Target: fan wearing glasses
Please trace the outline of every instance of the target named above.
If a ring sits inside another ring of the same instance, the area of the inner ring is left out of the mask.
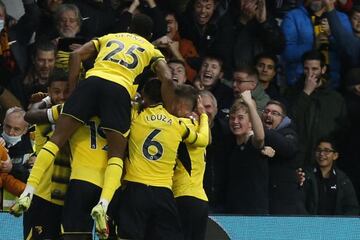
[[[340,156],[334,143],[331,139],[324,138],[319,141],[315,150],[315,157],[316,163],[314,167],[308,171],[305,172],[304,190],[306,195],[306,208],[310,214],[319,215],[359,215],[359,206],[353,185],[350,180],[343,171],[336,167],[335,162]]]
[[[269,201],[269,210],[270,214],[279,214],[283,215],[292,214],[306,214],[304,203],[302,200],[302,193],[298,186],[297,178],[295,173],[297,168],[301,165],[296,160],[296,156],[298,152],[298,138],[291,120],[287,115],[286,108],[280,101],[270,100],[266,105],[261,115],[263,124],[265,128],[265,146],[261,153],[270,157],[269,162]]]

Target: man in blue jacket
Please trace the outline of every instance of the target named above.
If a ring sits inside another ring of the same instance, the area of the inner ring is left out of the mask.
[[[339,17],[335,9],[333,0],[323,0],[326,7],[327,13],[327,18],[329,22],[330,28],[335,40],[338,42],[339,48],[346,55],[348,63],[352,67],[360,67],[360,30],[358,26],[360,10],[360,6],[354,6],[350,13],[350,17],[352,25],[353,31],[347,31],[347,25],[344,24]]]
[[[325,4],[320,0],[306,0],[304,4],[287,13],[284,18],[281,26],[285,37],[285,48],[282,55],[285,63],[286,74],[286,78],[289,85],[293,85],[297,82],[303,71],[301,58],[304,53],[312,49],[316,49],[322,52],[326,57],[326,64],[328,64],[331,70],[330,71],[331,87],[335,88],[339,86],[340,76],[340,64],[337,43],[328,25],[326,17],[326,11]],[[338,17],[344,29],[343,30],[351,33],[351,25],[347,16],[339,11],[333,10]]]

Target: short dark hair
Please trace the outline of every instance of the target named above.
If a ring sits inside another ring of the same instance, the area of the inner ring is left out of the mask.
[[[50,75],[48,81],[48,86],[52,86],[50,85],[54,82],[67,82],[68,80],[68,72],[61,68],[54,68],[53,72]]]
[[[324,142],[325,143],[329,143],[335,152],[338,152],[338,148],[337,143],[333,137],[325,136],[326,137],[322,137],[317,141],[316,148],[320,143]]]
[[[287,111],[286,107],[282,102],[275,100],[271,100],[267,102],[266,106],[267,106],[271,104],[279,106],[281,108],[283,116],[286,116],[287,115]]]
[[[322,67],[324,67],[326,63],[324,54],[317,50],[311,50],[303,54],[302,59],[303,64],[306,62],[304,61],[315,60],[320,61],[321,68]]]
[[[218,61],[221,71],[223,70],[223,61],[222,57],[219,56],[219,55],[212,53],[211,53],[207,54],[207,55],[203,57],[202,62],[202,64],[205,60],[206,59],[214,60]]]
[[[36,56],[38,52],[39,51],[54,51],[55,56],[56,55],[57,49],[56,47],[51,41],[43,39],[41,39],[35,43],[35,46],[33,52],[33,57],[37,57]]]
[[[161,82],[159,79],[153,78],[147,81],[143,87],[143,93],[151,102],[151,104],[155,104],[160,103],[162,102],[161,87]]]
[[[147,39],[150,39],[152,35],[153,25],[153,21],[149,16],[139,13],[141,14],[136,14],[132,19],[130,26],[129,32],[137,34]]]
[[[349,13],[349,17],[351,17],[356,13],[360,13],[360,5],[354,5],[351,9]]]
[[[197,103],[198,95],[199,97],[199,92],[197,89],[190,85],[184,84],[180,85],[178,85],[175,89],[175,95],[177,99],[181,101],[185,101],[189,103],[189,107],[191,108],[191,112],[195,107]]]
[[[255,66],[260,60],[261,59],[265,59],[263,58],[270,59],[274,62],[275,68],[278,64],[278,59],[276,55],[271,53],[264,52],[259,54],[254,58],[254,62]]]
[[[178,13],[175,11],[171,9],[168,10],[167,9],[164,13],[165,18],[166,16],[170,15],[174,16],[175,20],[178,21],[179,17]]]
[[[167,61],[167,63],[168,65],[172,63],[179,64],[181,64],[185,69],[185,62],[181,60],[177,59],[171,59]]]
[[[241,72],[246,73],[250,76],[256,76],[257,79],[258,75],[258,74],[255,68],[256,67],[246,65],[244,66],[238,66],[235,70],[234,72]]]

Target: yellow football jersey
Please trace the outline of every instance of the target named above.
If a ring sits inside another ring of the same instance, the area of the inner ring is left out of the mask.
[[[70,178],[89,182],[98,186],[102,187],[103,185],[105,170],[106,169],[108,160],[107,155],[107,142],[103,131],[100,125],[100,119],[97,117],[92,117],[87,123],[79,128],[72,136],[69,141],[71,150],[72,158],[72,162],[71,166],[72,170]]]
[[[68,144],[66,144],[56,156],[54,162],[44,174],[44,175],[38,186],[37,190],[34,194],[46,200],[58,205],[63,205],[66,193],[71,171],[70,166],[70,153]],[[35,134],[35,150],[37,154],[41,150],[42,146],[46,143],[53,133],[54,128],[53,124],[47,123],[49,124],[37,124]],[[54,120],[57,120],[62,109],[62,105],[56,105],[51,108],[52,115]]]
[[[129,143],[129,159],[125,161],[125,180],[153,186],[164,187],[171,189],[173,172],[178,147],[181,141],[185,139],[190,143],[196,144],[204,138],[199,137],[197,133],[188,129],[185,124],[176,117],[167,112],[163,106],[160,104],[145,109],[132,119],[130,130]]]
[[[203,179],[205,171],[205,164],[206,146],[197,146],[184,143],[181,143],[179,147],[178,154],[176,161],[176,165],[173,178],[173,184],[172,189],[175,197],[186,196],[191,196],[205,201],[209,201],[203,187]],[[206,132],[206,128],[200,128],[199,124],[195,121],[187,118],[180,119],[185,123],[188,128],[194,131],[205,131],[204,133],[209,139],[209,129]]]
[[[138,84],[134,83],[136,77],[143,72],[144,68],[150,65],[152,68],[152,64],[160,59],[164,59],[164,57],[160,51],[156,49],[150,42],[138,35],[129,33],[117,33],[115,34],[109,34],[94,40],[92,40],[98,52],[98,54],[93,68],[87,71],[86,78],[90,76],[97,76],[102,78],[119,84],[126,88],[131,98],[135,96]]]

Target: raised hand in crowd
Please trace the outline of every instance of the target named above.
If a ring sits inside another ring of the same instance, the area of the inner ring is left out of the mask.
[[[255,1],[251,0],[244,0],[242,1],[241,2],[241,9],[242,15],[241,13],[240,21],[244,24],[245,24],[256,16],[257,12],[257,4]]]
[[[319,76],[315,74],[313,74],[305,76],[305,83],[303,91],[308,95],[311,95],[314,90],[321,85],[321,76]]]
[[[322,33],[323,32],[327,37],[331,35],[331,33],[329,23],[327,19],[325,18],[324,17],[321,21],[320,28]]]
[[[156,5],[155,0],[145,0],[148,4],[150,8],[152,8],[156,7]]]
[[[132,4],[130,6],[127,11],[131,13],[132,14],[134,14],[134,11],[139,7],[140,3],[140,1],[138,0],[133,0]]]
[[[327,19],[325,18],[324,17],[321,21],[319,28],[320,28],[320,32],[316,37],[316,47],[317,49],[321,49],[323,43],[327,44],[329,40],[329,36],[331,35],[330,27]]]
[[[249,105],[253,105],[255,104],[255,100],[254,102],[252,98],[251,91],[249,90],[245,90],[247,91],[243,91],[241,94],[241,96],[240,96],[245,103],[245,104],[249,106]]]
[[[242,14],[240,20],[241,22],[245,24],[249,21],[255,17],[257,21],[261,23],[265,22],[267,17],[266,12],[266,4],[265,0],[253,1],[255,0],[244,0],[242,1],[241,2],[241,8]]]

